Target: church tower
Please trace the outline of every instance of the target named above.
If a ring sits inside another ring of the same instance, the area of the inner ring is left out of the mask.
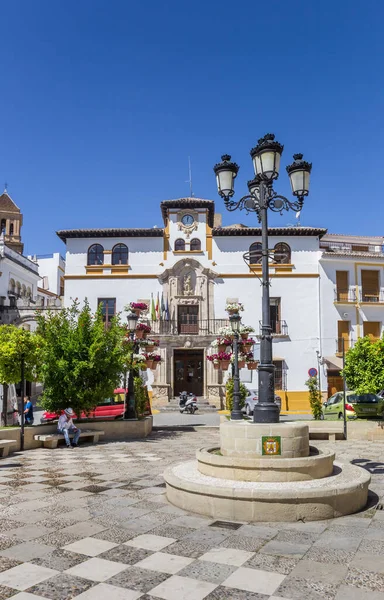
[[[2,234],[3,232],[6,246],[21,254],[23,253],[23,244],[21,241],[21,229],[23,218],[23,216],[20,210],[9,195],[6,189],[0,196],[0,229]]]

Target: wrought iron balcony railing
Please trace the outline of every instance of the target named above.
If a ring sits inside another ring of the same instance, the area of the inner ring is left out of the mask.
[[[384,302],[384,291],[383,289],[375,291],[369,290],[365,290],[363,287],[360,291],[360,300],[361,302],[372,303]]]
[[[154,321],[150,322],[153,335],[217,335],[221,327],[229,327],[229,321],[226,319],[218,319],[196,320],[192,318],[187,319],[184,318],[180,320],[170,320]],[[195,315],[184,315],[189,317],[193,317]]]
[[[272,320],[271,324],[272,328],[272,335],[275,336],[288,336],[288,326],[285,320]],[[260,337],[262,330],[262,323],[263,322],[259,321],[259,336],[257,337]]]
[[[352,303],[356,302],[357,298],[356,297],[356,289],[354,288],[339,288],[335,287],[334,292],[335,302],[344,303]]]

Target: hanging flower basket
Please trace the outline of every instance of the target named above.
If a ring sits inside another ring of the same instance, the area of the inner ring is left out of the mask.
[[[239,369],[245,368],[246,362],[245,360],[240,360],[239,359],[238,364]]]
[[[218,350],[219,354],[221,352],[225,352],[227,347],[225,344],[222,344],[218,345]]]
[[[213,362],[213,366],[215,370],[219,370],[220,368],[220,363],[218,362]]]
[[[244,310],[244,306],[240,303],[239,302],[235,302],[233,303],[227,303],[225,309],[228,313],[230,315],[238,314],[239,312]]]
[[[257,363],[255,362],[248,362],[247,365],[248,370],[256,370],[257,368]]]
[[[223,370],[227,370],[229,366],[230,362],[230,360],[221,360],[220,363],[220,368]]]
[[[153,367],[154,361],[152,360],[147,359],[146,362],[146,367],[149,369],[153,369]]]
[[[242,339],[243,340],[247,340],[248,338],[248,333],[242,333],[240,334]]]
[[[145,339],[147,335],[147,332],[143,331],[145,330],[140,330],[138,328],[135,332],[136,339]]]
[[[252,349],[254,345],[254,341],[249,339],[244,339],[243,344],[243,349],[246,354],[252,351]]]

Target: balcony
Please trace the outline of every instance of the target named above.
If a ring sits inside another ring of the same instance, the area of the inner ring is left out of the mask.
[[[343,342],[344,344],[344,349],[345,353],[352,347],[354,343],[352,339],[352,338],[345,337],[343,338],[338,338],[335,340],[336,344],[335,355],[341,357],[343,353]]]
[[[354,288],[344,289],[338,288],[334,288],[334,301],[341,304],[356,303],[357,300],[356,295],[356,289]]]
[[[229,322],[228,319],[209,319],[207,320],[183,319],[180,321],[175,320],[163,321],[154,321],[149,323],[152,329],[153,335],[210,335],[217,335],[220,328],[229,326]],[[185,315],[190,317],[195,315]]]
[[[274,320],[271,322],[272,330],[272,336],[276,337],[280,336],[281,337],[287,337],[288,335],[288,328],[287,324],[285,320]],[[261,337],[262,327],[262,323],[263,322],[259,321],[259,334],[257,337]]]
[[[360,302],[365,303],[375,304],[380,303],[384,303],[384,291],[383,289],[374,291],[370,290],[364,290],[364,288],[360,290]]]
[[[320,241],[320,249],[324,250],[325,254],[333,254],[352,255],[356,254],[372,256],[383,256],[384,252],[384,247],[380,244],[365,244],[331,241]]]

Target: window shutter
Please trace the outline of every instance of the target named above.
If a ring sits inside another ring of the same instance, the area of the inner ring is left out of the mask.
[[[379,271],[373,270],[362,270],[361,273],[363,293],[363,296],[368,295],[374,296],[379,295]]]

